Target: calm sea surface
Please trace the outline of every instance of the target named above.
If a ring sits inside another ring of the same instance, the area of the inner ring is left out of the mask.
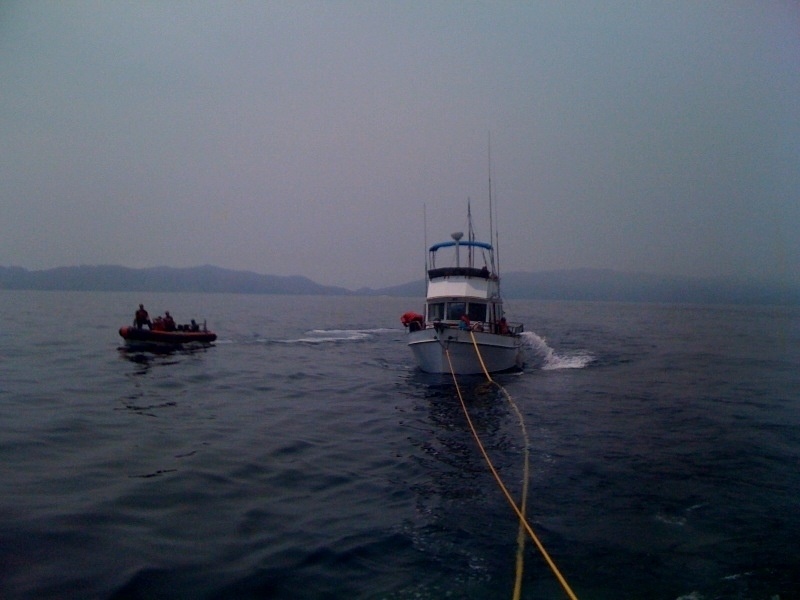
[[[452,380],[416,371],[398,317],[405,310],[421,310],[419,299],[0,291],[0,598],[384,598],[389,599],[512,598],[518,523],[472,439]],[[800,599],[800,309],[680,306],[642,304],[509,301],[509,317],[527,324],[525,372],[497,376],[523,413],[530,441],[529,521],[579,599]],[[513,495],[520,495],[525,444],[516,416],[501,390],[473,376],[459,384],[484,445]],[[205,319],[220,338],[211,349],[158,355],[123,350],[117,328],[130,322],[139,301],[154,315],[168,309],[180,322]],[[522,598],[567,597],[531,542],[525,553]]]

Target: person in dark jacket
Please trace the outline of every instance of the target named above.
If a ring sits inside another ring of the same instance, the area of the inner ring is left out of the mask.
[[[143,304],[140,304],[138,309],[135,313],[134,324],[138,329],[142,329],[145,324],[152,329],[152,325],[148,313],[144,308]]]

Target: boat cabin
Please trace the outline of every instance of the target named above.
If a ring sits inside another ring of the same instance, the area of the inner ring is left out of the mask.
[[[426,322],[448,326],[457,326],[463,315],[467,315],[472,325],[479,325],[479,329],[495,332],[498,324],[503,315],[502,302],[499,292],[499,279],[494,272],[493,247],[488,243],[470,240],[461,242],[462,233],[458,232],[452,235],[454,240],[433,245],[429,250],[428,276],[426,300]],[[451,260],[456,264],[446,267],[436,267],[437,252],[446,248],[452,248],[454,252]],[[461,265],[461,251],[465,250],[467,267]],[[482,258],[481,268],[476,267],[476,259]]]
[[[475,241],[470,213],[468,209],[469,234],[464,241],[462,231],[451,235],[452,240],[429,246],[426,264],[426,295],[423,315],[410,311],[401,315],[401,323],[408,328],[408,345],[423,372],[460,375],[473,375],[518,369],[523,365],[522,346],[522,323],[510,324],[504,316],[500,287],[499,267],[495,260],[493,244]]]

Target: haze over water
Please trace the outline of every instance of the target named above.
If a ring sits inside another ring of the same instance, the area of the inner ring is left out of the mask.
[[[137,268],[215,266],[270,275],[303,275],[319,283],[355,289],[396,285],[417,279],[424,245],[423,206],[432,243],[462,229],[467,200],[471,198],[479,237],[489,238],[487,198],[490,161],[505,272],[595,268],[800,285],[800,202],[796,201],[800,183],[800,7],[792,1],[559,3],[555,2],[279,2],[99,3],[81,2],[3,2],[0,11],[0,125],[0,265],[36,270],[65,266],[113,264]]]

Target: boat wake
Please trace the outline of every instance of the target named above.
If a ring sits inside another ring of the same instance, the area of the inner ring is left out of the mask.
[[[368,339],[377,334],[396,330],[388,329],[336,329],[326,330],[316,329],[305,332],[304,336],[300,338],[283,340],[280,342],[287,343],[317,344],[359,341]]]
[[[522,348],[529,361],[535,363],[541,370],[574,369],[578,369],[583,368],[595,360],[589,352],[581,351],[569,354],[557,354],[552,348],[548,346],[545,340],[533,332],[524,332],[521,334],[523,342]]]

